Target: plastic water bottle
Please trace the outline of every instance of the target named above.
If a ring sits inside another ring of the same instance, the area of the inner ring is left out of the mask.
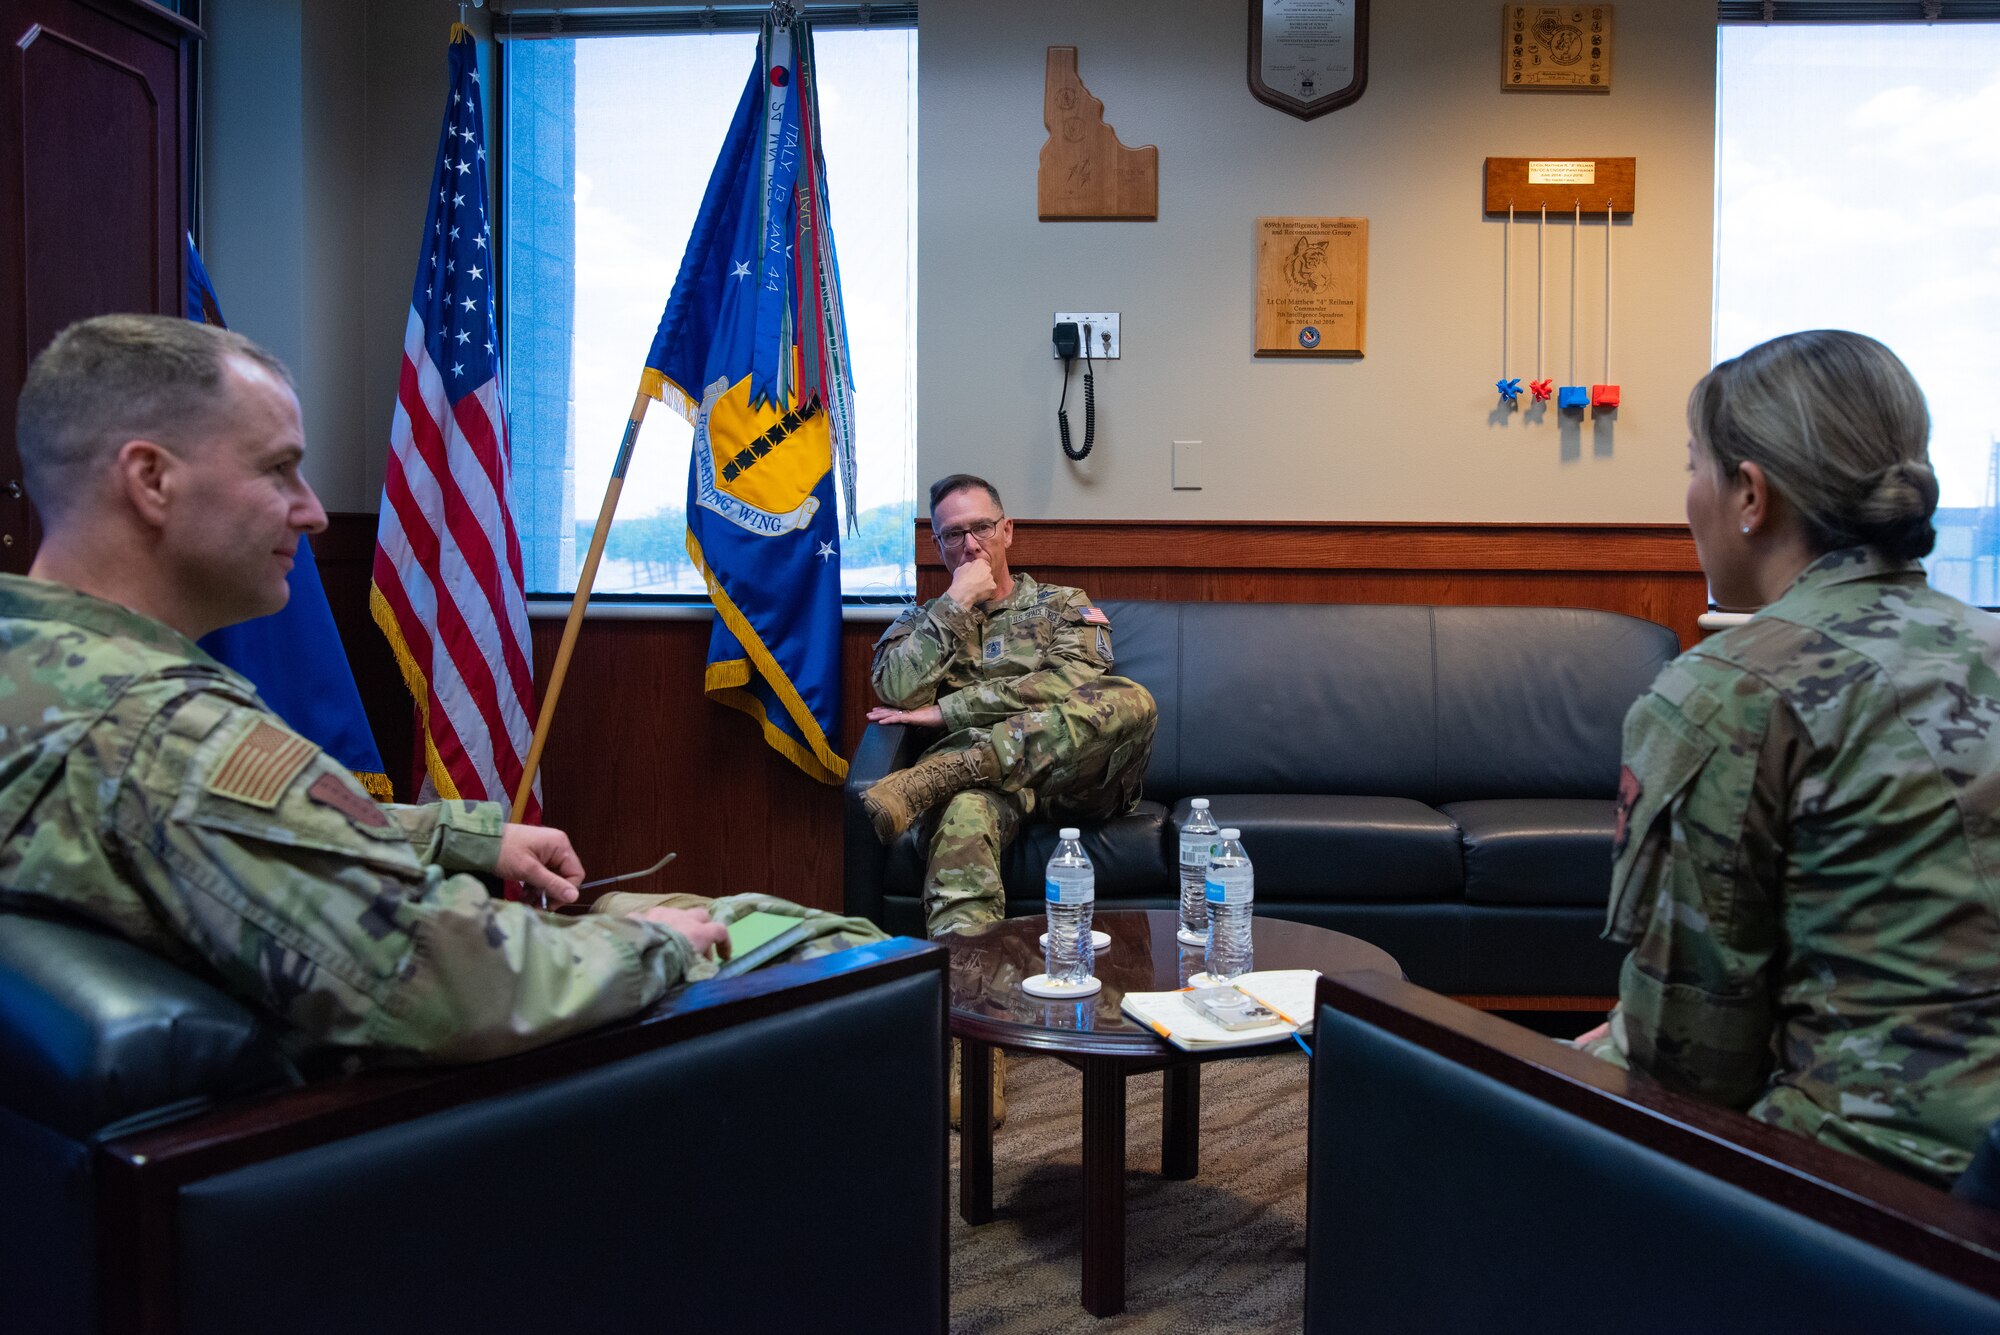
[[[1208,929],[1208,913],[1205,895],[1207,868],[1212,847],[1217,841],[1217,827],[1207,798],[1195,798],[1190,801],[1191,813],[1179,836],[1180,916],[1179,938],[1184,945],[1205,942]]]
[[[1048,927],[1044,969],[1050,982],[1059,984],[1080,984],[1094,977],[1094,955],[1092,937],[1095,880],[1094,867],[1080,844],[1080,828],[1066,827],[1059,830],[1060,841],[1046,868],[1045,903]]]
[[[1208,973],[1219,980],[1230,980],[1253,968],[1252,919],[1254,892],[1253,867],[1240,841],[1240,830],[1228,828],[1221,830],[1206,873],[1205,893],[1210,925],[1206,959]]]
[[[1204,944],[1199,946],[1181,945],[1177,947],[1177,986],[1181,988],[1200,986],[1204,980],[1198,980],[1197,976],[1206,972],[1205,948],[1205,931]]]

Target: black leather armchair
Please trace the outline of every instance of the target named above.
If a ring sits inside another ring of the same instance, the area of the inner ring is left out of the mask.
[[[1352,974],[1321,982],[1311,1077],[1305,1330],[1312,1332],[1379,1330],[1490,1332],[1571,1330],[1686,1331],[1990,1332],[2000,1328],[2000,1214],[1736,1113],[1681,1097],[1544,1037],[1383,975]]]
[[[1989,1209],[2000,1211],[2000,1121],[1988,1129],[1970,1166],[1954,1186],[1953,1194],[1963,1199],[1973,1201]]]
[[[123,941],[71,923],[0,914],[0,1329],[49,1335],[367,1332],[935,1330],[946,1328],[945,954],[905,939],[681,989],[644,1017],[501,1061],[457,1068],[383,1069],[301,1083],[257,1017],[222,992]]]

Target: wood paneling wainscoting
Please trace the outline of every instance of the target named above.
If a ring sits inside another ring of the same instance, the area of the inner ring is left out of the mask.
[[[1477,524],[1185,521],[1016,520],[1009,564],[1043,581],[1080,587],[1099,598],[1129,600],[1557,606],[1614,610],[1654,621],[1675,630],[1684,650],[1701,638],[1696,619],[1708,608],[1707,586],[1686,524]],[[944,590],[949,580],[925,519],[918,520],[917,584],[926,599]]]
[[[592,877],[640,869],[670,850],[680,854],[658,877],[624,888],[711,894],[767,890],[813,907],[841,907],[841,790],[814,782],[770,749],[749,717],[707,701],[700,691],[711,625],[707,620],[599,620],[583,625],[541,770],[546,821],[569,832]],[[339,514],[313,542],[324,583],[391,779],[403,800],[412,792],[413,723],[410,702],[385,640],[370,618],[367,604],[376,520],[372,514]],[[850,756],[867,722],[869,653],[882,625],[855,621],[842,627],[843,683],[839,751]],[[532,622],[536,680],[546,681],[563,627],[560,619]]]
[[[584,624],[542,770],[547,820],[569,832],[592,876],[643,868],[671,849],[681,856],[647,887],[710,894],[762,889],[817,907],[841,906],[841,792],[810,780],[768,747],[749,718],[708,702],[699,692],[710,628],[707,620],[598,620]],[[1683,525],[1490,525],[1017,521],[1012,564],[1046,581],[1082,586],[1098,597],[1124,599],[1549,605],[1605,608],[1672,626],[1685,646],[1695,642],[1707,590]],[[314,543],[323,578],[391,777],[405,796],[411,773],[411,722],[407,696],[366,605],[375,516],[343,514]],[[869,651],[882,626],[857,621],[844,626],[840,750],[850,756],[866,722]],[[926,522],[918,523],[918,586],[929,597],[948,583]],[[562,627],[559,621],[537,620],[533,629],[536,676],[545,680]]]
[[[657,877],[621,889],[721,894],[763,890],[809,906],[838,910],[842,903],[842,791],[812,780],[767,745],[752,718],[708,701],[701,691],[711,624],[707,621],[595,620],[581,631],[543,763],[546,820],[569,832],[593,877],[638,870],[672,850],[680,856]],[[850,758],[865,725],[870,651],[882,625],[853,621],[842,626],[843,691],[838,750]],[[559,619],[534,622],[536,680],[546,679],[563,627]]]

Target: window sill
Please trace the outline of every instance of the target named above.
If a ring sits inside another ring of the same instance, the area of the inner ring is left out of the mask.
[[[647,602],[635,601],[603,602],[593,601],[586,607],[585,620],[658,620],[662,621],[711,620],[714,614],[713,605],[707,602]],[[879,604],[843,604],[842,622],[886,624],[912,604],[899,601]],[[572,602],[568,597],[529,596],[526,610],[531,620],[565,620]]]

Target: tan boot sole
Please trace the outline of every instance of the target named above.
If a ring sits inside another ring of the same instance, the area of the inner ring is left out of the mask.
[[[864,810],[868,815],[878,841],[885,845],[891,844],[909,827],[910,821],[897,819],[896,814],[886,805],[864,794],[862,799]]]

